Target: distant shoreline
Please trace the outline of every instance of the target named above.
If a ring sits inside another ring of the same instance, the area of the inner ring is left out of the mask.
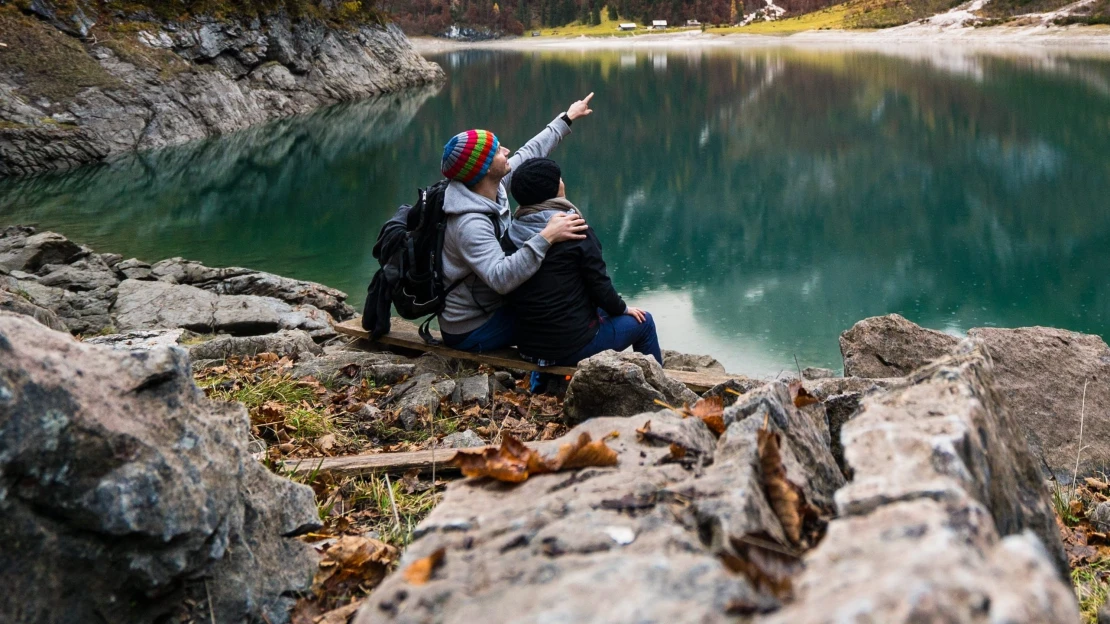
[[[639,49],[661,48],[672,49],[757,47],[770,46],[839,47],[881,50],[893,45],[912,44],[916,47],[940,45],[995,52],[1031,52],[1058,51],[1110,57],[1110,27],[1099,26],[1033,27],[1000,26],[977,28],[942,28],[913,24],[884,30],[811,30],[790,34],[777,35],[689,31],[619,37],[555,36],[531,37],[526,36],[474,42],[463,42],[424,36],[410,38],[414,47],[421,54],[441,53],[469,49],[509,50],[513,51]]]

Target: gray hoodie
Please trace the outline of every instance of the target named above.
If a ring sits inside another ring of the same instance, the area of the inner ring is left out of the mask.
[[[501,233],[508,232],[511,222],[507,190],[513,174],[510,170],[498,188],[497,201],[493,201],[472,191],[460,182],[452,181],[445,192],[444,211],[448,216],[443,255],[445,284],[449,286],[459,280],[464,280],[447,296],[445,308],[439,316],[440,330],[453,334],[465,334],[483,325],[502,304],[501,295],[509,293],[537,272],[550,245],[538,232],[529,239],[511,256],[506,256],[497,239],[495,229],[489,215],[496,215],[501,225]],[[546,157],[570,131],[570,127],[559,116],[508,159],[512,170],[530,158]]]

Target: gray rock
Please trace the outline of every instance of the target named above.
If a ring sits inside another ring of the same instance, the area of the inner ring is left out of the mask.
[[[484,407],[488,405],[490,401],[490,394],[491,378],[485,374],[480,374],[458,380],[454,393],[451,396],[451,401],[457,403],[466,403],[475,402],[479,405]]]
[[[204,621],[212,610],[216,621],[286,621],[295,594],[307,590],[316,567],[312,548],[291,537],[320,526],[311,489],[276,476],[248,456],[248,417],[242,405],[208,401],[192,382],[187,356],[177,347],[126,352],[78,342],[22,316],[0,312],[0,472],[5,477],[0,484],[0,541],[0,582],[21,598],[0,601],[0,620],[13,622],[162,621],[175,613],[183,620]]]
[[[762,426],[757,417],[735,422],[718,442],[702,422],[665,411],[628,417],[598,418],[579,425],[564,438],[539,445],[541,454],[549,454],[586,431],[596,440],[617,432],[607,443],[618,455],[618,465],[535,476],[515,486],[474,478],[450,484],[442,501],[419,526],[399,568],[442,547],[447,551],[441,566],[427,585],[410,585],[399,572],[386,579],[355,617],[354,623],[435,621],[447,624],[481,621],[483,614],[496,613],[498,621],[545,622],[699,622],[728,620],[726,613],[742,604],[754,611],[772,610],[779,601],[724,565],[723,561],[740,561],[750,553],[746,540],[757,535],[767,543],[787,539],[759,483],[754,465],[755,433],[745,423]],[[694,464],[684,465],[667,461],[672,443],[684,448]],[[636,430],[650,429],[651,437],[638,436]]]
[[[827,368],[811,367],[807,367],[801,371],[802,378],[806,380],[813,380],[838,377],[836,371]]]
[[[0,284],[0,310],[28,316],[52,329],[60,331],[69,331],[66,325],[53,311],[37,305],[23,295],[3,290],[3,284]]]
[[[369,353],[358,351],[344,351],[325,355],[298,363],[292,370],[290,374],[295,378],[313,377],[325,384],[351,385],[359,383],[364,377],[377,385],[387,385],[394,384],[414,374],[415,368],[406,358],[390,353]]]
[[[1110,599],[1108,599],[1107,603],[1102,606],[1099,611],[1097,617],[1097,624],[1110,624]]]
[[[489,392],[491,397],[498,392],[510,391],[516,387],[516,381],[512,374],[506,371],[496,371],[490,378],[490,388]]]
[[[478,434],[471,430],[466,430],[447,435],[440,441],[440,445],[444,448],[469,448],[482,447],[488,445],[487,441],[481,438]]]
[[[744,439],[749,443],[755,440],[755,430],[765,422],[780,432],[784,439],[784,461],[788,474],[794,475],[797,484],[803,489],[809,503],[829,512],[833,511],[832,493],[844,486],[845,480],[840,468],[831,452],[823,410],[819,411],[820,418],[815,418],[812,412],[795,408],[787,384],[776,380],[750,392],[724,411],[724,421],[729,432],[734,426],[740,426],[749,433]]]
[[[1090,515],[1090,520],[1097,530],[1101,532],[1110,532],[1110,501],[1104,501],[1099,503]]]
[[[959,342],[958,338],[936,331],[923,328],[896,314],[868,318],[858,322],[840,336],[840,348],[844,361],[844,376],[849,377],[882,378],[903,376],[937,358],[946,354]]]
[[[441,401],[455,391],[455,383],[451,380],[440,380],[432,373],[424,373],[394,387],[389,396],[389,407],[397,413],[405,430],[411,431],[422,423],[427,422],[436,415]]]
[[[967,510],[968,500],[979,502],[994,519],[990,524],[1000,537],[1030,531],[1037,536],[1064,579],[1068,568],[1042,478],[1014,418],[1003,403],[994,381],[990,360],[981,345],[969,341],[961,344],[957,352],[915,372],[907,386],[864,398],[858,415],[844,425],[841,433],[845,461],[853,472],[853,480],[835,494],[839,516],[866,515],[893,501],[929,499]]]
[[[836,377],[834,378],[824,378],[805,382],[804,386],[808,392],[820,400],[825,401],[829,396],[848,393],[858,393],[866,395],[892,389],[905,383],[905,377],[883,378]]]
[[[90,338],[83,341],[87,344],[104,346],[114,349],[128,351],[134,350],[145,351],[153,349],[178,346],[187,330],[181,329],[170,329],[166,330],[139,330]]]
[[[1101,337],[1050,328],[1033,327],[1016,329],[977,328],[969,331],[969,336],[984,343],[993,362],[998,391],[1043,469],[1062,483],[1070,483],[1079,454],[1079,477],[1110,471],[1110,351]],[[1081,419],[1083,432],[1082,453],[1078,452]]]
[[[288,356],[295,360],[308,356],[316,356],[323,355],[323,350],[314,342],[309,334],[300,330],[283,330],[276,333],[259,336],[220,336],[189,347],[190,356],[194,359],[206,359],[221,360],[234,356],[254,356],[260,353],[273,353],[279,356]]]
[[[726,372],[724,366],[714,358],[708,355],[687,354],[671,350],[663,350],[663,369],[699,372],[718,372],[722,373]]]
[[[577,371],[570,382],[564,403],[564,411],[571,422],[580,422],[593,417],[606,415],[629,416],[640,413],[662,409],[655,401],[661,401],[677,408],[685,403],[693,404],[699,397],[680,382],[668,378],[659,364],[651,357],[636,353],[620,353],[610,350],[591,357],[579,363]]]
[[[856,414],[863,396],[862,392],[848,392],[829,396],[823,401],[830,433],[830,449],[838,464],[847,477],[852,477],[844,459],[844,450],[841,438],[841,432],[844,425]]]
[[[127,279],[146,280],[155,279],[150,264],[132,258],[120,262],[113,267]]]
[[[238,335],[267,334],[281,329],[304,330],[317,340],[335,335],[325,313],[306,304],[294,306],[272,297],[233,295],[219,295],[191,285],[171,283],[167,280],[147,281],[128,279],[120,283],[112,313],[116,327],[120,329],[150,329],[179,327],[202,333],[228,333]]]
[[[443,376],[452,376],[458,373],[461,367],[459,360],[432,353],[425,353],[417,357],[414,362],[415,366],[415,374],[419,375],[426,374],[431,374]]]
[[[34,228],[7,228],[0,237],[0,268],[9,271],[15,270],[34,272],[43,266],[49,264],[65,264],[83,252],[81,248],[61,235],[53,232],[34,233]]]
[[[701,397],[705,398],[720,397],[724,406],[730,406],[736,402],[742,395],[766,384],[767,382],[761,380],[742,377],[737,377],[718,384],[703,393]]]
[[[115,271],[98,257],[91,256],[66,265],[47,264],[40,268],[36,281],[43,285],[73,291],[91,291],[101,289],[111,289],[116,287],[120,281]]]
[[[20,127],[0,129],[0,175],[21,175],[73,167],[130,151],[151,149],[235,131],[280,118],[306,113],[325,105],[403,90],[408,87],[443,82],[443,71],[417,54],[397,25],[337,25],[326,18],[338,8],[331,1],[321,8],[323,15],[292,18],[284,12],[261,19],[195,17],[165,23],[149,12],[141,16],[147,27],[137,32],[115,33],[112,47],[95,40],[63,52],[102,83],[81,89],[79,95],[54,102],[29,97],[7,85],[22,83],[17,68],[0,71],[0,100],[19,113]],[[65,19],[38,24],[40,29],[60,28],[86,34],[93,21],[77,4]],[[158,54],[121,53],[116,51],[157,47]],[[60,113],[67,124],[42,122]]]
[[[1079,624],[1079,615],[1072,589],[1062,581],[1039,540],[1027,531],[1000,539],[987,510],[974,499],[946,504],[926,497],[890,502],[865,515],[833,519],[821,544],[805,557],[805,570],[794,583],[794,601],[782,610],[759,621],[765,624],[867,622],[901,623],[922,622],[1043,622]]]
[[[171,284],[158,281],[129,280],[122,281],[117,290],[116,302],[111,311],[117,328],[121,330],[144,330],[168,328],[182,328],[201,333],[211,333],[215,330],[214,316],[219,300],[217,295],[192,286]]]
[[[62,320],[70,331],[76,334],[94,334],[104,331],[115,331],[110,311],[115,299],[116,289],[100,288],[90,291],[76,292],[43,285],[35,281],[25,280],[17,280],[15,287],[17,291],[27,295],[34,304],[52,311]]]

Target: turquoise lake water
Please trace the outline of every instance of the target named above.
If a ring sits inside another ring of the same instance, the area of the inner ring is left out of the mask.
[[[1108,336],[1110,325],[1110,61],[1045,54],[1009,57],[954,50],[897,50],[897,54],[775,47],[720,50],[553,52],[536,53],[471,51],[435,56],[449,74],[447,85],[327,110],[202,143],[121,158],[110,164],[27,180],[0,182],[0,224],[35,222],[99,249],[151,260],[180,255],[214,265],[244,265],[346,289],[358,308],[375,263],[370,253],[380,224],[419,187],[435,181],[443,142],[468,126],[490,128],[510,149],[520,145],[575,99],[593,90],[595,114],[574,124],[574,133],[552,154],[562,165],[569,195],[599,234],[616,287],[630,302],[654,312],[664,348],[713,354],[735,372],[771,376],[800,365],[840,368],[838,334],[866,316],[897,312],[923,325],[957,334],[976,326],[1053,326]]]

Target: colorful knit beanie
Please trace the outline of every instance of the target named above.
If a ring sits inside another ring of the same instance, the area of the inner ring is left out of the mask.
[[[444,149],[441,166],[441,172],[446,178],[459,181],[468,186],[473,186],[487,173],[500,146],[497,137],[487,130],[473,129],[456,135],[447,142]]]

